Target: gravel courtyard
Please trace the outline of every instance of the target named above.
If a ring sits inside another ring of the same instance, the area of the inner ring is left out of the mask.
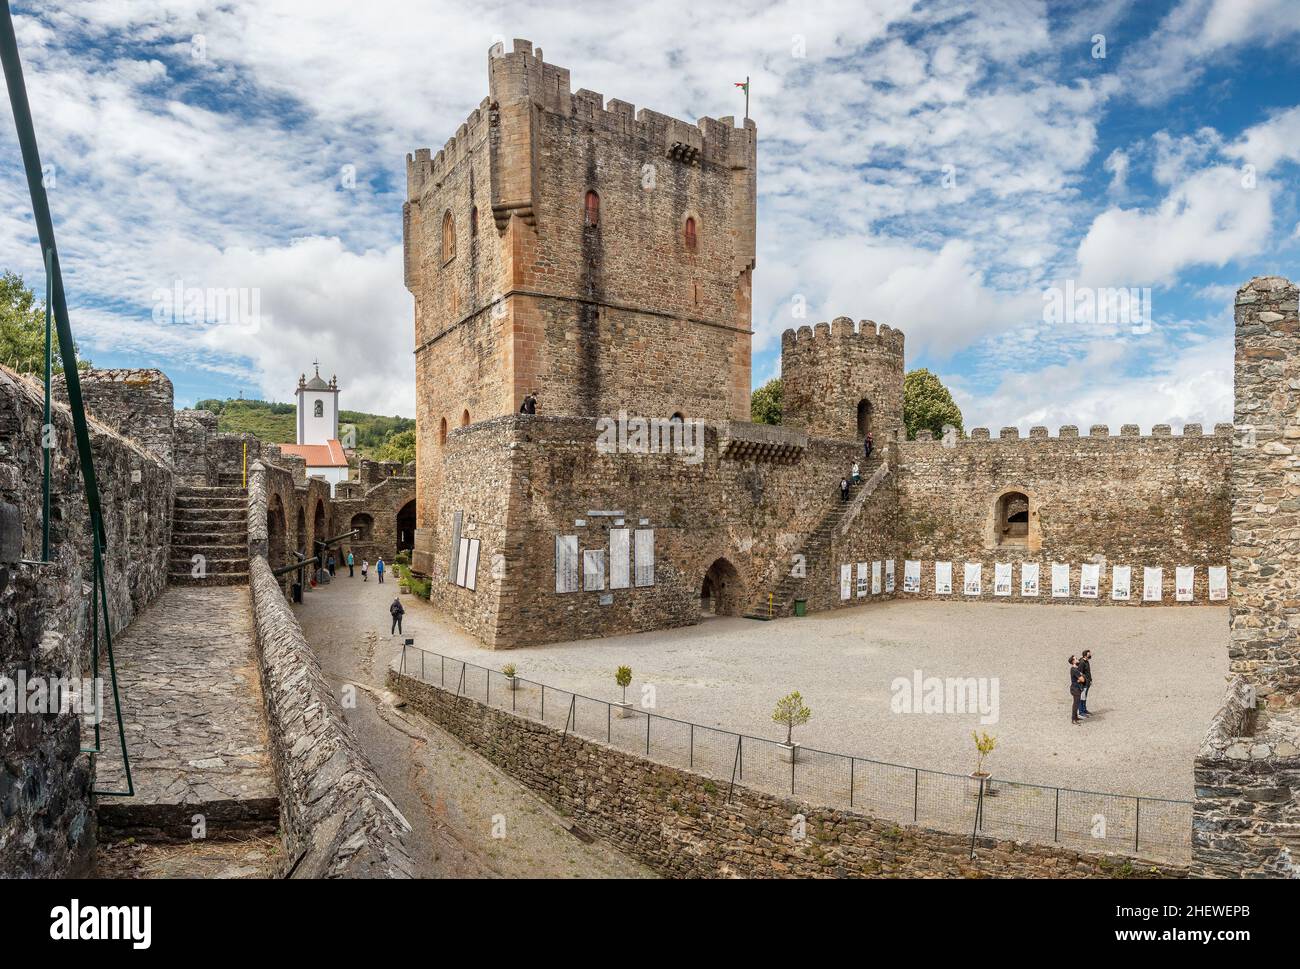
[[[783,729],[769,720],[776,699],[798,689],[814,716],[794,737],[805,746],[933,770],[967,773],[974,768],[973,730],[987,731],[998,739],[988,766],[1001,779],[1114,793],[1186,799],[1192,796],[1192,756],[1221,701],[1227,668],[1227,608],[1038,606],[894,601],[770,623],[722,617],[681,629],[507,651],[488,651],[441,619],[429,604],[404,596],[417,647],[495,669],[512,661],[522,677],[599,699],[619,699],[613,671],[623,663],[635,671],[628,699],[639,700],[644,685],[653,685],[657,714],[776,740],[783,739]],[[986,701],[996,700],[996,721],[984,724],[980,712],[894,712],[895,693],[913,694],[911,682],[918,669],[922,677],[985,677]],[[1076,728],[1070,724],[1066,658],[1085,648],[1093,649],[1093,719]],[[910,683],[904,691],[891,688],[900,676]]]

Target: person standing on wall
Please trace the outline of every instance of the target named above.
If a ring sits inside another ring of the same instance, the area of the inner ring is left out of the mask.
[[[390,614],[392,618],[392,625],[390,629],[390,637],[394,633],[402,634],[402,621],[405,611],[398,598],[395,598],[390,606]]]
[[[349,569],[349,577],[354,577],[355,573],[354,568],[354,559],[353,554],[350,549],[347,555],[347,565]]]
[[[853,463],[851,475],[853,485],[858,485],[861,480],[861,473],[859,464],[856,461]]]
[[[872,433],[867,433],[864,439],[864,459],[869,460],[874,449],[874,441]]]
[[[1080,717],[1091,717],[1086,705],[1092,680],[1091,667],[1090,668],[1091,650],[1084,650],[1078,663],[1078,667],[1084,678],[1083,686],[1080,694],[1079,713]]]
[[[378,558],[376,565],[376,570],[379,584],[382,584],[384,580],[385,564],[382,556]]]
[[[361,566],[361,571],[363,582],[368,580],[368,572],[369,564],[367,559],[363,559]]]

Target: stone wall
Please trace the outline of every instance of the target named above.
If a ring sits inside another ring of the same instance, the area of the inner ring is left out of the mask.
[[[696,774],[642,759],[486,706],[390,670],[388,684],[410,704],[552,804],[575,823],[666,876],[678,878],[750,877],[1032,877],[1037,878],[1182,877],[1184,870],[1116,856],[1083,853],[1062,848],[984,838],[978,839],[975,859],[970,859],[970,837],[884,821],[854,812],[819,807],[737,786],[729,798],[729,788]],[[806,836],[798,841],[791,834],[795,815],[804,815]]]
[[[413,870],[406,842],[412,828],[391,800],[344,719],[341,708],[263,556],[254,556],[250,562],[250,580],[257,634],[258,655],[271,751],[281,794],[282,831],[287,851],[278,875],[299,878],[410,878]]]
[[[79,372],[81,392],[85,409],[103,424],[131,439],[169,465],[175,464],[173,386],[167,376],[157,369],[87,369]],[[66,402],[66,379],[63,374],[56,374],[51,381],[56,398]]]
[[[40,565],[43,393],[37,384],[0,367],[0,675],[15,682],[20,670],[29,678],[90,677],[91,665],[91,585],[93,570],[88,514],[70,412],[57,401],[53,411],[54,445],[51,449],[51,563]],[[79,750],[94,743],[74,714],[0,713],[0,877],[86,874],[91,864],[94,836],[90,802],[94,773],[92,759]],[[159,457],[92,419],[90,432],[107,538],[105,568],[110,628],[117,634],[163,590],[166,580],[173,488],[173,472]],[[105,702],[112,702],[106,685]]]
[[[213,487],[218,484],[218,470],[210,452],[209,444],[218,434],[218,416],[206,410],[177,410],[174,419],[174,450],[177,475],[186,486]]]
[[[859,406],[865,401],[869,407],[863,423],[878,446],[902,437],[903,421],[904,333],[865,319],[859,325],[845,316],[831,322],[783,332],[781,366],[783,397],[782,424],[806,428],[811,435],[861,440],[864,435],[859,432]]]

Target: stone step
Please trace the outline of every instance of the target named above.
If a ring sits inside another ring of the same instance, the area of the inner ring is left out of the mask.
[[[248,556],[219,556],[203,555],[203,563],[208,574],[230,572],[248,572]],[[174,555],[169,558],[169,572],[190,572],[194,566],[193,555]]]
[[[188,570],[183,572],[168,572],[168,584],[176,586],[222,586],[247,584],[249,580],[248,571],[223,573],[215,573],[209,572],[204,578],[195,578]]]
[[[177,496],[173,506],[176,511],[198,511],[206,509],[210,509],[227,511],[246,512],[247,504],[243,499],[230,499],[222,498],[212,499],[188,498]]]
[[[176,488],[176,496],[240,497],[244,497],[246,493],[243,487],[235,485],[205,486],[194,486],[185,485]]]
[[[190,509],[177,507],[174,511],[173,520],[179,522],[195,521],[230,522],[247,523],[247,511],[242,508],[232,508],[228,509],[207,507]]]

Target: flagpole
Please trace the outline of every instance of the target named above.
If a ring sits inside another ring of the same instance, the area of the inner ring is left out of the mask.
[[[749,113],[750,78],[747,74],[745,85],[745,113],[744,117],[747,122]]]

